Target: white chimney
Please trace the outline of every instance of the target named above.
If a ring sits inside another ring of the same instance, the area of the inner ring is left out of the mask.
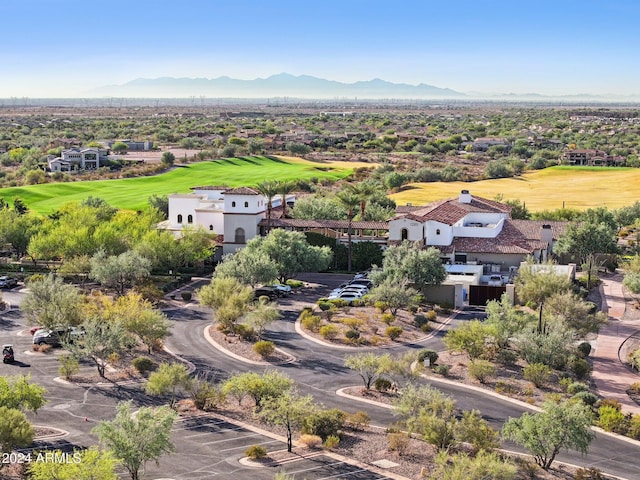
[[[553,233],[551,225],[547,224],[543,224],[540,231],[540,240],[544,243],[548,245],[552,245],[553,243]]]
[[[472,200],[472,197],[468,190],[462,190],[459,197],[459,202],[461,203],[470,204]]]

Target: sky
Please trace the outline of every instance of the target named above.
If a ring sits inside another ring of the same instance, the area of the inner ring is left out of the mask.
[[[391,82],[415,84],[423,83],[464,92],[507,93],[640,95],[640,36],[638,30],[640,3],[636,0],[448,0],[385,0],[153,0],[5,0],[0,3],[0,98],[21,97],[86,97],[96,87],[126,83],[137,78],[188,77],[255,79],[284,72],[346,82],[380,78]]]

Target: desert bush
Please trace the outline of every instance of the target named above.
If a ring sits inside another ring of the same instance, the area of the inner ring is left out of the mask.
[[[567,376],[568,377],[559,378],[561,379],[557,382],[563,391],[567,392],[569,387],[572,383],[574,383],[571,377]]]
[[[406,434],[402,433],[390,433],[386,436],[389,443],[388,450],[390,451],[394,451],[400,456],[406,453],[409,445],[410,439]]]
[[[136,357],[132,362],[133,367],[141,374],[144,374],[149,372],[155,370],[156,366],[155,362],[149,358],[141,356],[142,357]]]
[[[255,334],[254,329],[250,326],[243,324],[236,324],[235,327],[235,331],[238,336],[244,340],[248,341],[252,340]]]
[[[635,393],[640,394],[640,382],[636,382],[632,384],[629,389],[632,393]]]
[[[225,400],[225,395],[213,384],[199,377],[197,377],[190,381],[187,389],[197,409],[205,411],[209,411],[214,409]]]
[[[631,438],[636,440],[640,440],[640,414],[633,414],[630,420],[627,434]]]
[[[374,303],[374,307],[381,313],[383,314],[385,311],[389,309],[389,307],[387,303],[383,301],[375,301]]]
[[[323,338],[330,339],[334,339],[338,333],[338,330],[336,326],[332,324],[328,324],[323,326],[319,328],[319,333]]]
[[[592,349],[591,343],[587,342],[582,342],[577,346],[578,350],[583,356],[584,357],[588,357]]]
[[[426,313],[426,317],[428,321],[432,322],[436,320],[437,318],[437,313],[435,310],[431,310],[427,312]]]
[[[496,354],[495,358],[496,362],[502,365],[514,365],[518,358],[517,353],[510,349],[506,348],[500,348]]]
[[[350,329],[345,332],[345,339],[350,342],[355,342],[359,339],[361,334],[358,330],[352,329]]]
[[[325,312],[329,310],[332,306],[332,304],[327,301],[320,301],[323,299],[319,299],[321,300],[318,300],[317,304],[321,311]]]
[[[382,322],[388,325],[390,325],[395,321],[395,317],[393,314],[389,313],[384,313],[381,318]]]
[[[321,317],[314,315],[308,315],[302,317],[301,322],[302,327],[310,331],[315,332],[319,330],[321,323]]]
[[[369,425],[371,420],[369,414],[363,411],[358,411],[352,414],[347,414],[345,418],[345,422],[348,426],[354,430],[362,430]]]
[[[52,350],[52,346],[48,344],[41,344],[43,345],[39,345],[38,350],[39,352],[44,353],[48,353]]]
[[[524,367],[523,371],[523,375],[525,379],[533,383],[537,387],[539,388],[547,384],[551,376],[552,371],[550,367],[544,364],[540,363],[534,363],[528,365]]]
[[[588,377],[591,373],[592,368],[587,360],[580,357],[576,357],[570,360],[570,368],[574,375],[579,379],[584,379]]]
[[[589,406],[593,406],[598,400],[598,396],[591,392],[587,391],[583,391],[576,393],[572,398],[580,401]]]
[[[356,298],[352,300],[350,304],[351,307],[362,307],[366,305],[366,303],[364,299],[360,299]]]
[[[589,391],[589,387],[587,384],[580,382],[573,382],[568,385],[566,389],[567,393],[571,395],[575,395],[577,393],[584,391]]]
[[[456,424],[454,428],[455,436],[458,441],[470,444],[475,454],[481,450],[489,451],[499,447],[499,433],[491,427],[486,420],[483,419],[479,411],[475,410],[468,410],[463,412],[462,418]]]
[[[249,457],[251,459],[261,459],[267,456],[267,452],[266,448],[260,445],[253,445],[245,450],[244,452],[245,456]]]
[[[594,467],[587,468],[578,468],[574,476],[574,480],[605,480],[605,477],[600,470]]]
[[[434,373],[441,375],[444,377],[448,377],[451,367],[450,365],[438,364],[433,369]]]
[[[422,349],[418,354],[418,361],[424,363],[428,358],[429,362],[429,365],[433,367],[436,363],[438,358],[438,354],[436,351],[429,349]]]
[[[385,329],[385,333],[391,340],[395,340],[400,337],[403,332],[403,331],[402,327],[396,326],[390,326]]]
[[[322,440],[320,436],[307,434],[302,434],[299,439],[299,442],[308,448],[317,448],[322,444]]]
[[[606,431],[625,435],[628,428],[628,422],[627,418],[621,410],[611,405],[602,405],[598,410],[598,425]]]
[[[286,285],[288,285],[292,287],[292,289],[299,288],[305,285],[303,281],[293,279],[289,279],[286,281]]]
[[[273,342],[269,341],[262,340],[255,343],[253,347],[254,352],[264,358],[270,356],[274,353],[275,349],[275,345]]]
[[[192,292],[188,291],[182,291],[181,294],[183,301],[190,301],[192,298]]]
[[[495,366],[491,362],[484,360],[475,360],[470,363],[468,367],[469,374],[476,379],[481,383],[485,383],[488,378],[494,376],[496,371]]]
[[[323,444],[323,447],[328,450],[332,450],[338,446],[340,442],[340,438],[338,436],[334,435],[329,435],[326,439]]]
[[[413,320],[413,325],[419,328],[421,328],[426,325],[428,325],[429,322],[426,316],[421,314],[415,314]]]
[[[60,365],[58,369],[59,373],[64,379],[68,380],[74,375],[78,373],[80,369],[79,362],[77,358],[71,355],[65,355],[58,358]]]
[[[329,300],[329,303],[338,308],[340,308],[345,307],[349,305],[347,301],[339,298],[335,298],[337,299],[333,299]]]
[[[334,435],[339,436],[343,428],[346,414],[343,410],[333,408],[333,409],[322,410],[307,416],[304,421],[301,430],[303,434],[319,435],[322,439],[326,440],[329,436]]]
[[[391,388],[392,384],[388,379],[380,377],[379,377],[375,380],[374,384],[374,388],[377,390],[381,392],[385,392],[389,390]]]

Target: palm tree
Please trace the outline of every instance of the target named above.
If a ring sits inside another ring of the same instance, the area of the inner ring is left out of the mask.
[[[348,227],[348,271],[352,271],[352,242],[351,238],[352,232],[352,222],[355,215],[354,210],[357,209],[360,203],[360,198],[355,194],[347,190],[336,193],[336,197],[339,201],[341,205],[347,209]]]
[[[365,210],[367,201],[377,192],[376,186],[370,183],[362,182],[363,183],[353,184],[346,187],[359,198],[360,202],[360,219],[364,221],[365,219]]]
[[[289,181],[278,181],[277,184],[277,189],[282,198],[282,206],[283,212],[282,217],[286,219],[286,207],[287,209],[286,196],[295,190],[297,186],[296,182]]]
[[[266,233],[268,234],[270,230],[271,224],[272,198],[278,194],[278,186],[276,181],[270,180],[266,180],[256,185],[255,190],[256,190],[267,199],[267,224]]]

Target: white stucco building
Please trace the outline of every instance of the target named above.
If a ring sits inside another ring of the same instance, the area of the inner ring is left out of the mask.
[[[76,148],[63,150],[60,157],[49,155],[47,159],[48,163],[48,167],[51,172],[67,172],[81,170],[94,170],[100,168],[100,162],[106,160],[107,156],[106,150],[92,147],[81,149]]]
[[[222,254],[232,253],[246,245],[247,242],[261,233],[259,224],[267,215],[267,199],[254,189],[247,187],[232,188],[221,186],[203,186],[193,188],[191,194],[172,194],[168,196],[169,206],[169,219],[158,226],[160,228],[172,231],[177,237],[184,228],[200,226],[213,235],[217,235],[222,244]],[[272,198],[272,216],[278,216],[281,210],[281,196]],[[293,201],[294,196],[287,196],[288,203]]]

